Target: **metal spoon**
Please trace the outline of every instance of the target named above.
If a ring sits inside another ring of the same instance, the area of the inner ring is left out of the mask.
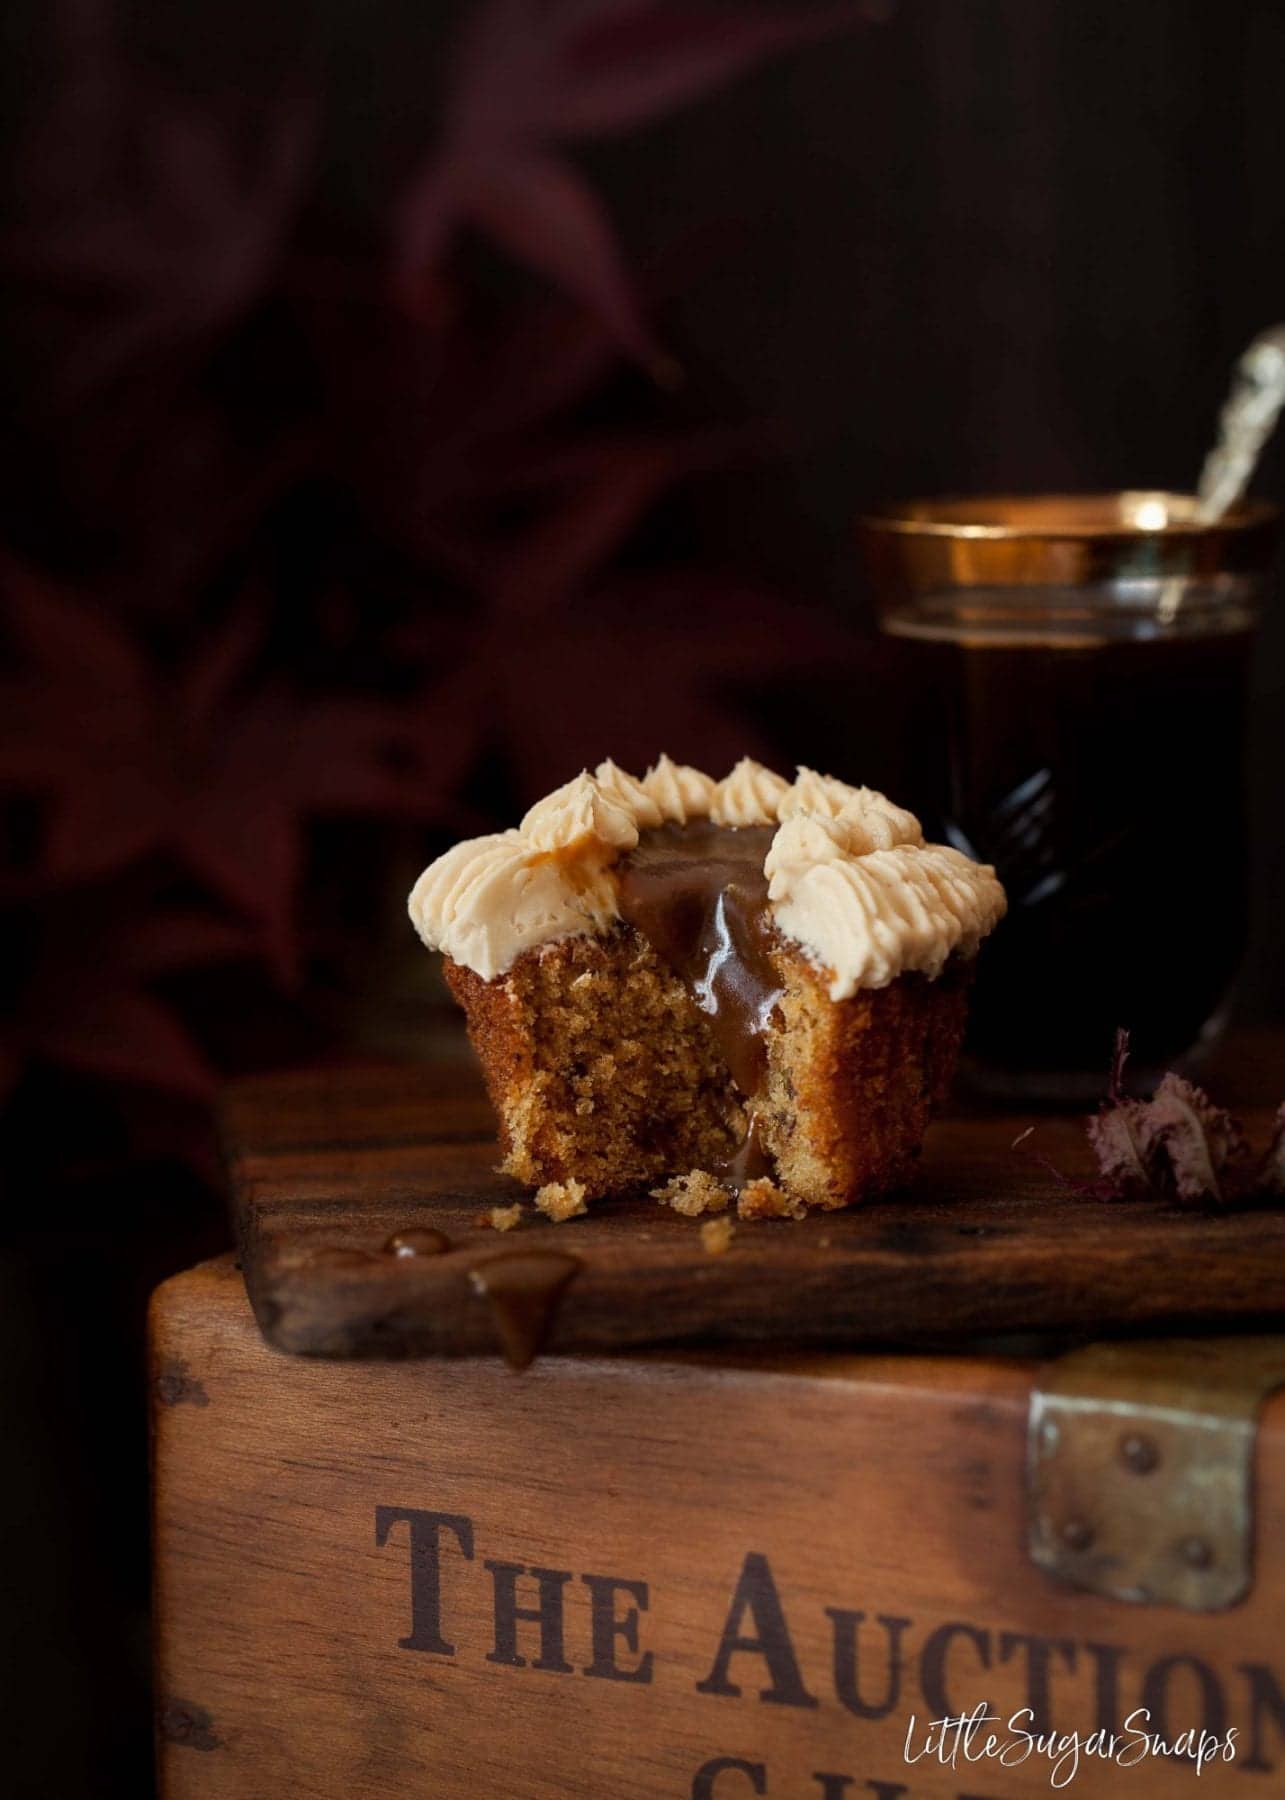
[[[1251,342],[1236,366],[1231,391],[1220,415],[1218,440],[1205,461],[1198,484],[1197,518],[1207,522],[1216,521],[1241,497],[1253,473],[1263,447],[1285,402],[1285,323],[1261,333]]]

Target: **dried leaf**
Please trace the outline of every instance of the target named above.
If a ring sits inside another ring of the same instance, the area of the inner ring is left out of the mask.
[[[1135,1198],[1149,1194],[1189,1205],[1227,1205],[1268,1184],[1254,1173],[1242,1129],[1231,1113],[1216,1106],[1201,1088],[1173,1072],[1165,1075],[1150,1100],[1131,1099],[1124,1091],[1124,1072],[1128,1056],[1128,1033],[1117,1033],[1107,1098],[1098,1114],[1086,1121],[1086,1130],[1101,1172],[1101,1180],[1092,1190],[1098,1198]],[[1270,1167],[1272,1154],[1280,1154],[1281,1128],[1265,1166]]]
[[[1260,1167],[1257,1184],[1260,1191],[1285,1196],[1285,1104],[1281,1105],[1276,1115],[1273,1138]]]
[[[1203,1090],[1173,1072],[1164,1076],[1152,1100],[1139,1106],[1139,1126],[1148,1156],[1163,1182],[1184,1203],[1226,1203],[1244,1191],[1248,1154],[1241,1129],[1230,1113],[1215,1106]]]
[[[1086,1121],[1086,1129],[1102,1175],[1101,1197],[1114,1199],[1135,1198],[1150,1192],[1153,1185],[1147,1157],[1143,1149],[1138,1115],[1141,1104],[1124,1098],[1104,1106],[1100,1113]]]

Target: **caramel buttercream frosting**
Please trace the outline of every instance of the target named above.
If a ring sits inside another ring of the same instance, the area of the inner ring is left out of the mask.
[[[943,845],[925,844],[918,820],[881,794],[800,768],[792,782],[746,757],[722,781],[663,756],[640,780],[608,761],[579,775],[529,809],[519,828],[459,843],[424,870],[409,898],[410,917],[423,941],[487,981],[503,976],[523,953],[570,937],[606,935],[622,919],[620,865],[658,833],[691,826],[723,827],[761,860],[767,922],[824,973],[832,1001],[886,986],[906,972],[936,977],[952,955],[970,957],[1005,912],[1005,895],[994,871]]]
[[[714,778],[689,765],[676,764],[666,755],[662,754],[641,780],[640,787],[659,807],[662,822],[681,824],[709,817],[714,797],[719,784]]]

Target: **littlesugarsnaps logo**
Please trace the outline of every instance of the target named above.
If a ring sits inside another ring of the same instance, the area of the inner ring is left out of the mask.
[[[966,1714],[934,1719],[921,1726],[917,1714],[909,1717],[902,1756],[908,1765],[930,1760],[950,1768],[990,1761],[1008,1769],[1045,1763],[1052,1788],[1065,1788],[1076,1778],[1085,1760],[1105,1761],[1121,1769],[1134,1768],[1153,1756],[1189,1762],[1198,1776],[1211,1763],[1235,1760],[1237,1731],[1232,1727],[1221,1735],[1192,1727],[1171,1740],[1150,1730],[1150,1710],[1142,1706],[1126,1717],[1120,1732],[1101,1729],[1088,1733],[1034,1730],[1034,1713],[1026,1707],[1004,1719],[983,1701]]]

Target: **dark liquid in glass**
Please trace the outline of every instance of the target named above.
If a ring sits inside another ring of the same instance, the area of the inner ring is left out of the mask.
[[[1225,590],[1174,589],[1148,597],[1130,583],[1132,606],[1110,607],[1111,590],[1054,590],[1034,619],[1003,590],[967,590],[922,600],[884,620],[886,630],[903,641],[912,692],[924,700],[910,782],[927,832],[995,865],[1008,891],[1010,912],[985,949],[973,1002],[970,1048],[985,1067],[1011,1075],[1076,1094],[1076,1075],[1101,1083],[1117,1026],[1130,1029],[1136,1067],[1161,1069],[1189,1050],[1221,1008],[1244,947],[1247,907],[1243,748],[1252,612]]]

